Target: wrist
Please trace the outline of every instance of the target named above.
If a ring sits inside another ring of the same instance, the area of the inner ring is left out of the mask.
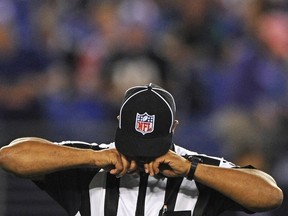
[[[86,165],[93,167],[98,167],[99,161],[99,160],[101,157],[100,151],[88,150],[87,148],[86,152],[86,156],[84,157],[86,157],[85,161]]]
[[[193,180],[194,178],[195,172],[198,165],[198,164],[203,162],[201,158],[196,156],[185,156],[186,159],[189,160],[190,164],[190,168],[186,176],[187,179],[189,180]]]

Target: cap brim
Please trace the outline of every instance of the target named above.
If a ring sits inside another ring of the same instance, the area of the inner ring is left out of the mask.
[[[166,136],[159,137],[155,138],[141,138],[127,135],[123,130],[118,128],[116,132],[115,141],[115,145],[118,151],[123,154],[127,156],[134,157],[158,157],[168,152],[171,147],[172,143],[172,133],[171,133]]]

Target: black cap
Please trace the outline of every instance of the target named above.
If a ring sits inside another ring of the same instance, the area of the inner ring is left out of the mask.
[[[176,108],[174,98],[169,92],[158,86],[151,83],[144,86],[136,86],[131,88],[126,91],[122,105],[120,109],[119,120],[119,125],[116,132],[115,140],[115,144],[118,151],[127,156],[134,157],[157,157],[166,153],[170,148],[172,144],[172,130]]]

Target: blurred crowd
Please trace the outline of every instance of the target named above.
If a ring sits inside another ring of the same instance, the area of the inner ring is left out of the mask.
[[[253,165],[273,174],[282,185],[288,185],[288,110],[288,3],[284,0],[144,0],[26,0],[0,0],[0,115],[1,145],[6,144],[14,138],[33,135],[62,140],[77,138],[87,141],[113,141],[113,136],[117,113],[124,91],[131,86],[153,82],[166,88],[175,96],[180,124],[175,134],[175,142],[193,150],[214,155],[223,155],[241,165],[246,165],[248,160]]]

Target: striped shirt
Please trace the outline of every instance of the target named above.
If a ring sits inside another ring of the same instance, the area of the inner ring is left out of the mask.
[[[169,178],[162,176],[157,176],[153,177],[143,173],[132,175],[127,174],[120,178],[118,178],[101,169],[91,168],[79,168],[61,171],[46,175],[44,181],[36,182],[39,187],[44,190],[54,199],[67,211],[68,215],[75,216],[152,216],[168,215],[195,216],[208,215],[215,216],[226,210],[239,210],[248,211],[233,201],[217,192],[198,183],[193,180],[191,181],[181,177],[177,178]],[[204,163],[221,167],[232,168],[236,166],[222,158],[214,157],[196,153],[175,145],[174,151],[180,155],[196,155],[202,158]],[[109,148],[115,148],[114,143],[108,144],[100,144],[70,141],[60,142],[54,144],[65,145],[78,148],[89,148],[96,151]],[[163,212],[163,205],[167,211]]]

